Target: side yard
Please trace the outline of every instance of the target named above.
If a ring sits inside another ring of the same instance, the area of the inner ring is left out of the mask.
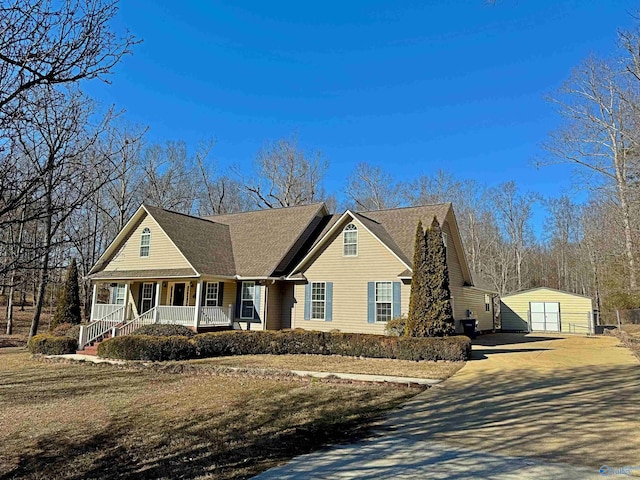
[[[0,333],[0,348],[15,346],[25,346],[27,341],[33,315],[33,307],[29,306],[25,307],[25,311],[20,311],[19,307],[14,308],[14,322],[12,335],[6,335],[6,305],[0,304]],[[50,316],[49,309],[42,312],[40,323],[38,331],[41,333],[47,331],[49,324]]]
[[[246,376],[221,376],[163,373],[153,370],[128,370],[110,366],[49,363],[31,360],[29,354],[18,348],[0,348],[0,426],[0,478],[193,478],[197,477],[221,479],[246,478],[327,443],[346,441],[362,436],[373,422],[385,412],[415,395],[419,390],[371,385],[332,384],[299,379],[271,379]]]

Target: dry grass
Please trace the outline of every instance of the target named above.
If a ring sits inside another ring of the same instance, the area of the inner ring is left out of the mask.
[[[142,370],[119,369],[111,366],[35,362],[20,348],[1,348],[0,355],[0,478],[67,479],[98,478],[208,478],[225,479],[246,478],[295,456],[315,449],[324,444],[348,440],[362,435],[377,417],[415,394],[417,390],[368,385],[342,385],[300,380],[254,378],[246,376],[217,376],[161,373],[152,369]]]
[[[31,324],[33,318],[34,306],[25,307],[25,311],[20,311],[20,306],[14,307],[14,314],[13,335],[6,335],[6,306],[3,304],[0,316],[0,348],[4,347],[21,346],[26,345]],[[38,332],[44,332],[48,330],[50,315],[49,308],[42,312]]]
[[[630,324],[626,325],[621,325],[621,330],[628,333],[629,335],[637,337],[640,337],[640,325]]]
[[[619,338],[623,345],[630,349],[631,352],[640,360],[640,325],[622,325],[621,331],[613,330],[609,331],[608,334]]]
[[[195,360],[189,362],[194,364],[253,368],[267,368],[281,370],[299,370],[344,373],[369,374],[399,376],[436,379],[444,379],[450,377],[463,366],[465,362],[419,362],[403,360],[359,358],[335,356],[309,355],[248,355],[244,356],[223,357]]]

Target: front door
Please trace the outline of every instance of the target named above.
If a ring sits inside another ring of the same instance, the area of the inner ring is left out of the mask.
[[[185,283],[174,283],[173,293],[172,306],[184,306],[185,294]]]

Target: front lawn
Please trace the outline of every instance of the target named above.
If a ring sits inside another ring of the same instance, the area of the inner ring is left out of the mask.
[[[165,373],[153,369],[129,370],[111,366],[52,363],[30,360],[29,354],[18,348],[0,348],[0,469],[0,478],[105,478],[245,478],[327,443],[343,441],[363,435],[376,418],[420,391],[372,385],[331,384],[299,379],[269,379],[246,376],[223,376]]]
[[[193,360],[189,362],[194,364],[238,367],[249,368],[271,368],[281,370],[298,370],[328,372],[366,374],[398,376],[434,379],[445,379],[451,376],[463,366],[465,362],[436,362],[422,361],[418,362],[405,360],[315,355],[246,355],[244,356],[221,357]]]

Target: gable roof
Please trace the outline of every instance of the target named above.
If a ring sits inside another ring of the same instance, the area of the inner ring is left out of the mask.
[[[291,273],[295,274],[306,264],[321,247],[349,217],[356,220],[390,251],[406,268],[399,276],[403,278],[411,277],[411,273],[416,227],[420,219],[425,227],[429,226],[435,216],[441,225],[448,219],[453,238],[459,257],[464,279],[471,285],[473,281],[466,260],[451,203],[395,208],[391,209],[362,212],[354,212],[348,211],[341,215],[333,215],[322,230],[320,231],[316,240],[311,246],[307,253]]]
[[[424,228],[429,227],[434,217],[436,217],[441,226],[444,223],[448,214],[451,209],[451,203],[438,204],[382,210],[362,212],[357,215],[365,217],[378,224],[383,226],[385,232],[380,239],[385,241],[384,236],[385,235],[392,239],[395,246],[406,260],[408,265],[412,267],[416,230],[419,219],[421,220]],[[390,243],[389,248],[393,248]]]
[[[309,228],[327,214],[325,203],[316,203],[309,205],[252,211],[240,213],[210,216],[208,220],[227,225],[229,229],[236,269],[236,274],[242,277],[255,276],[268,277],[279,271],[286,269],[287,257],[291,260],[296,251],[306,239],[303,235],[311,233]]]
[[[561,290],[549,287],[536,287],[534,288],[526,289],[515,292],[508,295],[501,296],[501,298],[506,298],[534,291],[541,290],[547,290],[568,295],[580,297],[589,299],[593,301],[592,297],[585,295],[575,293]]]
[[[229,226],[202,218],[187,215],[147,205],[142,205],[154,219],[188,261],[199,274],[204,274],[226,276],[232,276],[236,274],[236,266],[234,261],[233,248],[230,235]]]

